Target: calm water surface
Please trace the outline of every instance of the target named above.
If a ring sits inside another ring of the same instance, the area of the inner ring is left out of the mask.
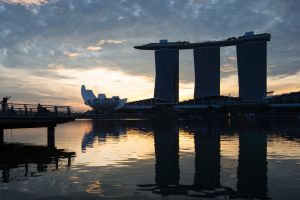
[[[190,199],[212,198],[223,199],[227,198],[240,199],[300,199],[300,121],[280,120],[216,120],[182,121],[173,121],[161,120],[157,121],[127,120],[119,121],[81,120],[57,126],[55,130],[55,137],[48,136],[46,128],[5,130],[4,135],[4,144],[0,144],[0,170],[1,174],[0,193],[0,200],[29,199]]]

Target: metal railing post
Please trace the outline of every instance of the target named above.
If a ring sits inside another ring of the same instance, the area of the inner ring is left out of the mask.
[[[29,115],[28,114],[27,106],[28,105],[24,104],[25,116]]]
[[[48,116],[57,118],[62,117],[72,117],[71,108],[70,106],[45,105],[37,104],[38,105],[33,104],[17,103],[7,103],[9,104],[5,105],[7,107],[3,110],[1,109],[2,107],[1,103],[0,105],[0,116],[9,116],[30,117],[43,117]]]
[[[54,106],[54,111],[57,118],[58,116],[58,111],[57,106]]]
[[[71,111],[69,105],[67,108],[67,116],[70,117]]]

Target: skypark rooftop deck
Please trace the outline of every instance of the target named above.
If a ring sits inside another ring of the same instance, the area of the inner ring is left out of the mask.
[[[135,49],[146,50],[170,49],[193,49],[201,47],[214,46],[222,47],[226,46],[230,46],[239,45],[237,44],[253,41],[270,41],[271,39],[271,34],[267,33],[259,34],[253,34],[253,32],[247,32],[249,33],[245,33],[245,35],[237,37],[231,37],[224,40],[214,41],[209,41],[203,42],[191,43],[186,41],[180,42],[182,41],[176,42],[168,42],[167,40],[163,40],[162,39],[160,43],[151,43],[143,45],[138,46],[134,46]]]

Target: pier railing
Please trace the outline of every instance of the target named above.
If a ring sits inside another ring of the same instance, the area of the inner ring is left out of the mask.
[[[8,118],[17,117],[25,117],[31,118],[29,117],[36,118],[55,118],[72,117],[71,107],[69,106],[63,106],[49,105],[33,104],[13,103],[8,103],[5,105],[0,107],[0,118],[5,118],[10,117]]]

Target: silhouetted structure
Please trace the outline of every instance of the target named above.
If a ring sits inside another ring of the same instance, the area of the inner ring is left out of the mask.
[[[81,88],[81,94],[84,101],[84,103],[92,108],[94,113],[111,111],[115,110],[119,110],[121,108],[126,104],[127,100],[126,98],[121,100],[119,96],[113,96],[110,98],[106,97],[106,95],[102,93],[99,93],[97,98],[92,90],[86,89],[85,85],[82,85]]]
[[[0,148],[4,143],[4,130],[2,129],[0,129]]]
[[[11,97],[10,96],[6,96],[5,98],[4,96],[1,102],[0,101],[2,109],[2,113],[5,113],[8,109],[8,101]]]
[[[194,99],[198,98],[212,96],[219,96],[220,94],[220,47],[216,46],[210,46],[212,47],[207,47],[195,48],[194,51],[194,58],[195,78],[195,82]]]
[[[11,103],[7,103],[6,107],[9,107],[10,109],[0,112],[0,129],[26,128],[47,127],[54,127],[58,124],[69,122],[75,120],[75,118],[72,114],[69,106],[62,106],[34,104]]]
[[[267,41],[270,41],[271,35],[267,33],[261,34],[255,34],[252,32],[248,32],[244,35],[239,37],[231,37],[225,40],[195,43],[183,42],[169,42],[166,40],[161,40],[160,43],[151,43],[139,46],[135,46],[134,48],[144,50],[155,50],[156,72],[156,76],[154,97],[169,101],[171,103],[177,102],[178,98],[178,60],[179,56],[178,50],[183,49],[194,49],[195,81],[194,97],[198,98],[210,96],[216,96],[220,95],[220,47],[229,46],[237,46],[237,54],[239,85],[239,97],[246,100],[262,101],[266,95],[266,85],[267,47]]]
[[[155,53],[155,64],[156,74],[154,94],[154,98],[166,101],[168,103],[177,103],[179,98],[179,51],[176,49],[162,49],[160,50],[156,50]]]
[[[238,69],[239,91],[239,97],[244,100],[248,100],[261,101],[266,97],[267,87],[267,41],[248,41],[250,42],[242,43],[237,45],[237,57]]]
[[[285,94],[277,95],[269,97],[268,100],[269,103],[275,105],[285,105],[292,104],[297,105],[295,104],[300,104],[300,91],[296,92],[286,93]]]

